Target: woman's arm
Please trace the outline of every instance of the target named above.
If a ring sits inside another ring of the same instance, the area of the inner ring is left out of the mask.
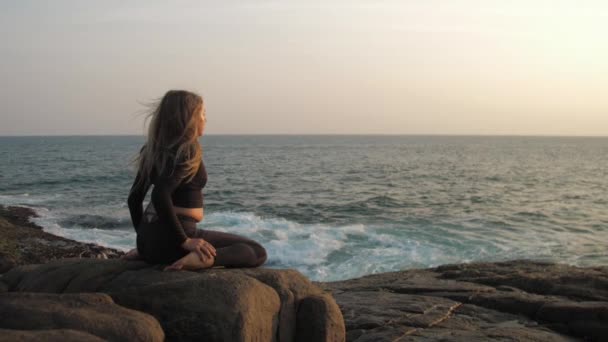
[[[143,201],[148,190],[149,190],[150,184],[144,184],[140,182],[141,178],[140,172],[138,172],[130,191],[127,201],[133,226],[137,233],[138,228],[143,216]]]
[[[176,171],[173,175],[169,176],[158,177],[151,194],[151,200],[158,216],[160,220],[168,224],[170,229],[175,233],[176,239],[180,246],[188,239],[188,236],[186,235],[181,223],[176,214],[171,196],[174,191],[180,183],[181,180]]]

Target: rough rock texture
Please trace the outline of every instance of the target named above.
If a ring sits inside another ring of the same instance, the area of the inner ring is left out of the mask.
[[[32,209],[20,207],[5,207],[0,204],[0,274],[5,272],[18,265],[41,263],[56,259],[73,257],[110,259],[122,256],[124,252],[90,243],[83,243],[57,236],[44,232],[41,228],[28,220],[36,215]]]
[[[119,305],[151,314],[160,322],[168,341],[189,341],[194,340],[217,341],[294,341],[302,325],[315,332],[314,338],[307,341],[343,341],[345,337],[344,322],[340,311],[334,300],[297,271],[259,268],[251,269],[232,269],[216,268],[197,271],[184,271],[162,272],[163,265],[149,265],[142,261],[83,259],[71,258],[51,261],[45,264],[20,266],[12,269],[0,278],[6,285],[9,291],[58,293],[100,292],[107,293]]]
[[[582,339],[600,341],[608,341],[608,267],[581,268],[558,264],[519,260],[506,262],[448,265],[432,269],[400,271],[367,276],[350,280],[317,284],[333,294],[344,316],[347,332],[347,341],[370,341],[445,340],[476,341],[499,340],[534,341],[561,341]]]
[[[344,330],[345,330],[342,314],[339,308],[335,303],[334,298],[327,294],[308,296],[301,301],[297,311],[297,320],[296,341],[306,342],[311,341],[343,341],[345,338]]]
[[[98,337],[81,331],[69,329],[34,330],[24,330],[0,329],[0,342],[31,341],[58,342],[102,342],[107,340]]]
[[[41,339],[52,338],[58,340],[62,337],[67,338],[77,339],[79,334],[85,333],[94,336],[98,339],[103,339],[113,341],[164,341],[164,333],[157,320],[148,314],[122,307],[114,303],[110,296],[100,293],[54,294],[46,293],[31,293],[10,292],[0,294],[0,328],[7,329],[20,330],[24,340],[30,334],[32,338]],[[47,330],[46,334],[53,335],[45,337],[31,330]]]

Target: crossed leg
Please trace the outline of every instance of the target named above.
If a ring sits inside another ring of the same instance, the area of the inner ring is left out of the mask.
[[[235,234],[218,231],[197,229],[196,232],[192,238],[201,238],[205,240],[215,247],[216,251],[216,256],[202,260],[195,252],[191,252],[163,270],[173,270],[186,269],[193,270],[207,268],[215,266],[234,267],[256,267],[261,265],[267,260],[267,254],[265,249],[258,243],[251,239]]]

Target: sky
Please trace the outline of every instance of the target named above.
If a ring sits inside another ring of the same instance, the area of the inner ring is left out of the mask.
[[[0,135],[144,134],[144,103],[159,98],[169,89],[187,89],[203,95],[207,114],[206,134],[400,134],[547,135],[608,136],[608,1],[473,0],[326,1],[113,1],[56,1],[0,0]]]

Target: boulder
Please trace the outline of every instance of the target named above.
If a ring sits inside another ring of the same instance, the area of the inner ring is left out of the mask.
[[[51,261],[45,264],[36,264],[14,267],[1,278],[10,292],[78,293],[85,292],[100,292],[108,294],[116,303],[127,308],[145,312],[155,317],[160,323],[168,340],[173,341],[203,340],[208,341],[294,341],[302,325],[316,332],[311,341],[344,341],[345,333],[342,315],[333,298],[297,271],[260,268],[244,269],[215,268],[195,271],[162,271],[164,265],[150,265],[142,261],[129,261],[118,259],[86,259],[68,258]]]
[[[156,319],[148,314],[122,307],[114,303],[111,297],[102,293],[82,293],[68,294],[7,292],[0,294],[0,329],[13,329],[11,333],[15,340],[58,340],[62,338],[70,340],[83,339],[88,333],[87,340],[132,341],[164,341],[164,333]]]

